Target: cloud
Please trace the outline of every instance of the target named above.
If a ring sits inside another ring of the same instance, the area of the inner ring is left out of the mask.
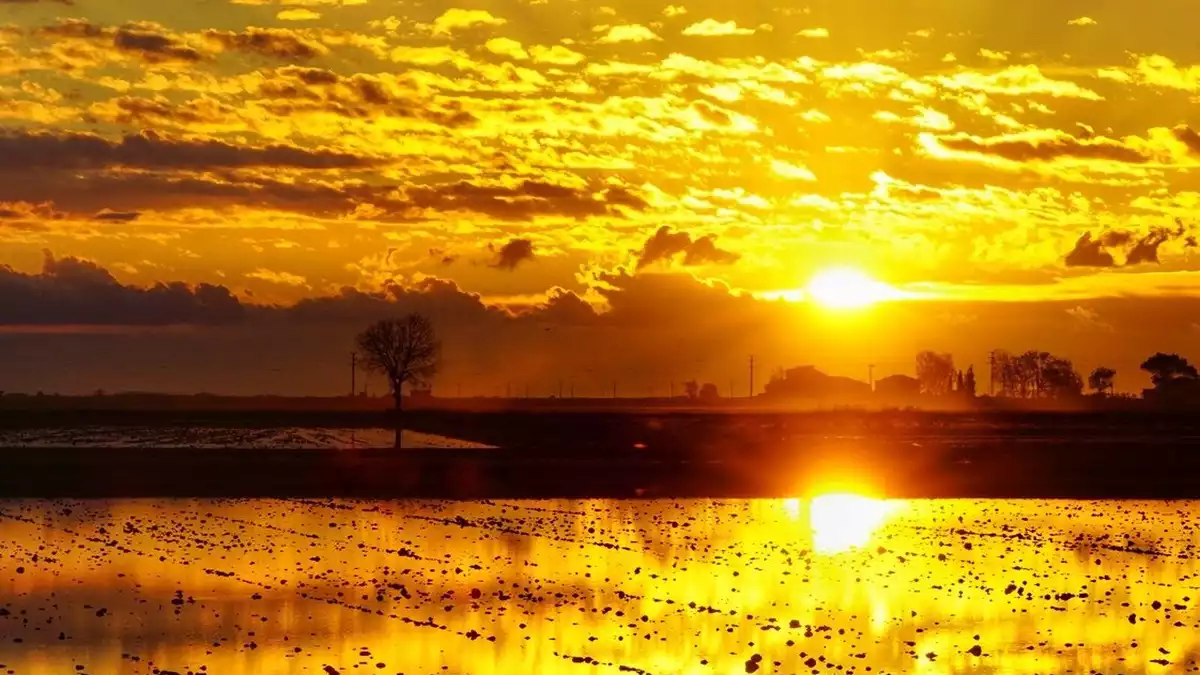
[[[214,139],[172,139],[153,131],[126,135],[117,140],[110,140],[94,134],[65,132],[60,133],[16,131],[0,135],[0,171],[59,170],[91,170],[118,167],[200,170],[204,169],[267,166],[324,169],[366,167],[377,165],[378,161],[333,150],[307,149],[282,144],[260,147],[236,145]]]
[[[662,39],[648,28],[639,24],[633,24],[631,25],[620,25],[609,28],[606,34],[597,41],[603,43],[637,42],[656,41]]]
[[[318,20],[322,17],[321,13],[305,8],[301,7],[297,8],[284,9],[277,13],[276,18],[281,21],[311,21]]]
[[[692,36],[718,36],[749,35],[755,33],[754,29],[738,27],[737,23],[731,20],[723,22],[719,22],[713,19],[709,18],[686,27],[682,32],[683,35]]]
[[[0,202],[0,220],[24,220],[29,219],[48,220],[64,219],[67,215],[56,210],[52,202],[36,203],[38,204],[22,201]]]
[[[683,5],[669,5],[662,10],[663,15],[669,18],[673,18],[687,14],[688,10]]]
[[[621,209],[642,210],[648,205],[641,198],[623,188],[609,188],[599,193],[583,188],[566,187],[542,181],[526,180],[511,186],[462,181],[438,185],[411,187],[405,191],[408,207],[418,209],[428,209],[439,212],[472,211],[483,213],[503,220],[528,220],[538,215],[555,214],[579,219],[607,215],[621,215]]]
[[[670,226],[662,226],[646,241],[637,256],[636,264],[639,269],[647,267],[661,261],[670,261],[680,254],[684,256],[682,263],[686,266],[708,264],[729,264],[737,261],[740,255],[717,248],[714,235],[708,235],[695,239],[685,232],[673,231]]]
[[[1147,85],[1181,90],[1191,92],[1200,92],[1200,65],[1185,67],[1179,67],[1169,58],[1158,54],[1139,57],[1134,72],[1139,83]],[[1124,73],[1119,70],[1115,72]]]
[[[1172,131],[1174,137],[1184,144],[1192,154],[1200,156],[1200,134],[1189,127],[1185,125],[1178,125]]]
[[[130,22],[116,29],[93,24],[84,19],[60,19],[59,23],[43,27],[37,31],[37,35],[63,40],[74,40],[91,41],[110,44],[117,52],[135,56],[150,64],[179,63],[196,63],[208,59],[208,54],[184,42],[181,36],[175,35],[160,25],[152,22]]]
[[[490,266],[504,270],[513,270],[524,261],[531,260],[535,257],[533,243],[528,239],[519,238],[510,240],[498,249],[489,244],[489,249],[495,252],[495,259]]]
[[[416,119],[449,128],[472,126],[479,121],[473,114],[463,109],[458,102],[434,103],[412,83],[389,73],[341,75],[330,70],[297,66],[287,66],[275,70],[272,76],[258,82],[258,93],[268,99],[261,104],[273,114],[281,116],[317,111],[353,118],[387,117]]]
[[[815,181],[816,177],[808,167],[791,163],[786,161],[773,159],[771,161],[771,168],[774,173],[786,179],[810,181]]]
[[[41,2],[49,4],[74,5],[74,0],[0,0],[0,5],[26,4],[27,5],[37,4]]]
[[[1073,26],[1093,26],[1098,24],[1094,19],[1086,16],[1081,17],[1069,20],[1066,24]]]
[[[985,73],[969,70],[964,70],[948,75],[936,75],[925,79],[948,90],[979,92],[998,95],[1015,96],[1045,95],[1053,97],[1077,98],[1096,101],[1103,100],[1100,95],[1071,81],[1048,78],[1037,65],[1022,65],[1008,67],[993,73]]]
[[[534,61],[540,63],[547,63],[566,66],[575,65],[585,60],[585,56],[568,48],[561,45],[554,45],[550,47],[546,47],[542,45],[534,45],[530,50]]]
[[[1083,139],[1058,131],[1040,131],[987,138],[963,134],[936,137],[936,143],[947,149],[960,152],[997,157],[1016,162],[1052,161],[1061,158],[1071,158],[1089,160],[1104,160],[1123,163],[1142,164],[1149,162],[1151,158],[1136,149],[1114,140],[1102,137]]]
[[[814,39],[825,39],[830,37],[830,32],[827,28],[819,27],[801,29],[796,35],[802,37]]]
[[[478,26],[497,26],[506,24],[507,20],[493,15],[485,10],[466,10],[458,8],[451,8],[446,11],[433,22],[433,35],[449,35],[453,32]]]
[[[529,55],[520,42],[509,38],[501,37],[488,40],[484,46],[489,52],[500,55],[519,60],[529,59]]]
[[[0,265],[0,305],[6,310],[0,313],[0,325],[155,325],[228,323],[245,317],[246,310],[226,287],[207,284],[189,286],[180,282],[160,283],[148,288],[128,287],[117,282],[108,271],[92,262],[73,257],[57,258],[49,251],[45,251],[42,269],[39,274],[25,274]]]
[[[274,271],[263,268],[259,268],[252,272],[244,275],[248,278],[255,279],[273,284],[300,287],[307,286],[307,281],[305,277],[282,271]]]
[[[135,221],[141,217],[142,213],[137,211],[116,211],[104,210],[93,215],[94,220],[106,222],[127,223]]]
[[[329,50],[326,46],[291,29],[250,27],[241,32],[234,32],[210,30],[204,32],[205,37],[221,46],[225,49],[275,58],[283,60],[308,60],[327,54]]]

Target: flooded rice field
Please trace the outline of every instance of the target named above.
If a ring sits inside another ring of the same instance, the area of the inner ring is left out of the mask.
[[[227,500],[0,501],[0,673],[75,673],[580,673],[726,674],[731,673],[1169,673],[1195,671],[1200,657],[1200,595],[1196,523],[1200,502],[880,501],[848,495],[828,495],[812,499],[724,501],[554,501],[502,502]]]

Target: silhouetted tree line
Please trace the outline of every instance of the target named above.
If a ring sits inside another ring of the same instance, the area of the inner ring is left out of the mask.
[[[917,379],[922,393],[935,396],[944,396],[955,394],[971,398],[976,395],[976,380],[973,366],[968,366],[966,371],[956,370],[952,354],[923,351],[917,354],[916,361]]]

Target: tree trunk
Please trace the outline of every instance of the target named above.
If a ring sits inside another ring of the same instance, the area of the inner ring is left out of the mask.
[[[395,433],[394,448],[398,450],[402,447],[403,430],[402,419],[403,406],[402,389],[402,384],[398,384],[393,387],[394,407],[394,418]]]

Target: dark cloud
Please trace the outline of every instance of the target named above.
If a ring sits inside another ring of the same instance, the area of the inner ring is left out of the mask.
[[[361,73],[345,76],[323,69],[294,66],[288,66],[274,70],[274,76],[261,82],[258,87],[258,93],[266,98],[258,103],[274,114],[284,116],[307,112],[319,111],[354,118],[369,118],[383,115],[426,121],[443,127],[454,128],[474,125],[479,120],[456,100],[435,102],[419,91],[420,87],[410,83],[402,76],[390,77]]]
[[[0,201],[50,201],[65,212],[90,215],[105,208],[116,211],[163,211],[182,208],[220,209],[235,206],[256,207],[323,217],[350,216],[365,208],[364,218],[386,222],[419,222],[443,212],[475,212],[506,220],[527,220],[541,214],[582,218],[591,215],[622,215],[586,190],[572,190],[552,200],[534,198],[520,187],[495,189],[477,185],[465,190],[461,184],[422,187],[415,190],[400,185],[351,182],[323,182],[316,180],[278,180],[264,175],[215,170],[194,174],[130,172],[31,171],[4,170],[3,163],[7,158],[0,154]]]
[[[102,211],[93,216],[94,220],[109,222],[127,223],[135,221],[142,215],[139,211],[125,211],[121,212],[115,211]]]
[[[405,191],[412,208],[440,211],[472,211],[507,220],[528,220],[539,215],[561,215],[580,219],[591,216],[622,215],[616,208],[617,204],[607,201],[610,191],[595,195],[592,190],[567,187],[541,181],[526,180],[514,186],[482,185],[466,181],[441,185],[414,187]],[[630,201],[628,194],[617,194],[624,206]]]
[[[1186,125],[1179,125],[1172,130],[1175,137],[1186,145],[1192,154],[1200,155],[1200,135],[1195,131]]]
[[[92,106],[92,114],[106,118],[119,124],[148,128],[165,125],[180,127],[211,125],[234,122],[240,119],[236,108],[208,97],[202,97],[178,103],[128,96],[108,100],[105,105]]]
[[[1062,157],[1103,160],[1139,164],[1151,161],[1149,157],[1116,141],[1106,138],[1082,139],[1064,134],[1048,138],[1026,138],[1014,137],[980,138],[963,134],[952,136],[943,136],[938,139],[941,145],[952,150],[995,156],[1018,162],[1047,161]]]
[[[178,36],[171,33],[161,25],[149,22],[131,22],[117,28],[96,25],[85,19],[69,18],[61,19],[58,23],[40,28],[36,34],[57,40],[85,40],[109,44],[117,52],[137,57],[148,64],[172,63],[195,63],[205,60],[208,55],[187,44]]]
[[[320,216],[345,215],[374,197],[386,198],[382,191],[365,187],[344,186],[336,187],[315,183],[278,181],[262,177],[223,177],[216,175],[174,175],[116,172],[112,173],[82,172],[28,172],[10,171],[0,181],[0,200],[30,199],[36,201],[53,201],[57,207],[73,214],[91,214],[106,208],[118,211],[167,210],[185,208],[222,209],[238,205]],[[393,205],[397,210],[404,205]]]
[[[1159,264],[1158,250],[1161,245],[1172,240],[1183,238],[1190,228],[1184,225],[1181,221],[1177,221],[1177,228],[1173,230],[1165,227],[1154,227],[1144,236],[1137,240],[1136,244],[1128,251],[1125,264],[1129,266],[1144,263]],[[1192,237],[1188,237],[1185,241],[1186,246],[1192,246],[1194,241]]]
[[[56,24],[42,27],[37,31],[40,35],[57,38],[68,39],[93,39],[111,37],[116,34],[113,29],[93,24],[86,19],[66,18],[61,20]]]
[[[1147,234],[1137,237],[1134,233],[1123,230],[1112,230],[1104,232],[1094,240],[1090,232],[1084,233],[1077,241],[1074,247],[1065,257],[1065,264],[1069,267],[1112,267],[1116,265],[1114,257],[1107,249],[1126,247],[1124,266],[1130,266],[1146,263],[1159,264],[1158,250],[1161,245],[1172,240],[1184,238],[1190,228],[1177,220],[1177,228],[1152,227]],[[1185,240],[1185,246],[1194,246],[1194,238],[1189,236]]]
[[[637,258],[637,267],[643,268],[660,261],[672,259],[683,253],[683,264],[689,266],[705,264],[729,264],[735,262],[740,258],[737,254],[717,248],[713,234],[694,239],[686,232],[676,232],[669,226],[662,226],[646,241]]]
[[[130,24],[117,29],[113,38],[113,45],[120,51],[136,54],[146,61],[152,63],[158,63],[174,61],[193,63],[204,59],[205,55],[194,48],[181,43],[178,39],[163,32],[161,27],[153,24]]]
[[[245,309],[226,287],[203,284],[193,287],[180,282],[161,283],[145,289],[122,285],[105,269],[91,262],[72,257],[57,258],[46,250],[42,270],[37,274],[25,274],[0,265],[0,325],[113,325],[150,326],[224,323],[242,319]]]
[[[173,139],[152,131],[126,135],[119,140],[111,140],[91,133],[64,133],[34,132],[21,130],[0,135],[0,171],[105,169],[119,166],[154,169],[184,169],[197,170],[267,166],[314,169],[357,168],[378,164],[376,160],[331,150],[311,150],[282,144],[258,147],[237,145],[214,139]]]
[[[268,28],[250,27],[239,33],[213,30],[204,31],[205,37],[219,44],[226,49],[286,60],[307,60],[327,54],[329,50],[321,43],[306,37],[294,30],[283,28]]]
[[[522,262],[535,258],[533,242],[528,239],[516,238],[497,248],[489,244],[489,248],[495,252],[495,259],[490,265],[495,268],[507,270],[514,270]]]

